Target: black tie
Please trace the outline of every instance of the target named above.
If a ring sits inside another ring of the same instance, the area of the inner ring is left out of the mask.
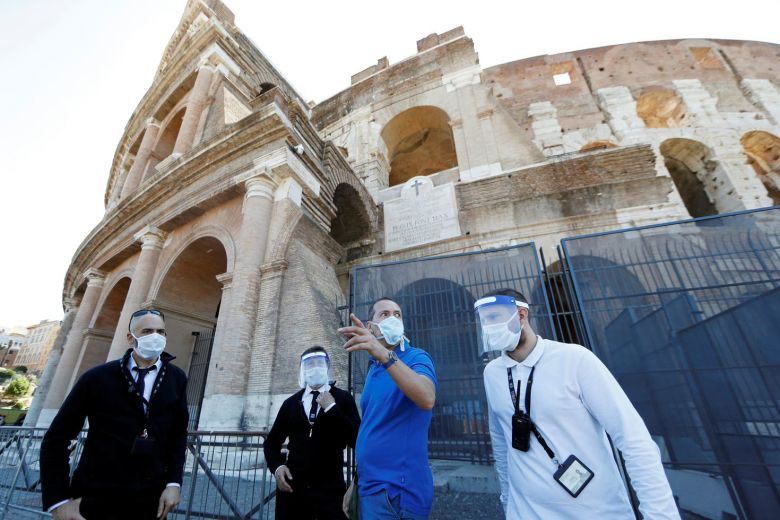
[[[315,422],[318,409],[317,399],[320,393],[320,392],[315,390],[311,392],[312,398],[312,403],[309,414],[309,422],[313,423]]]
[[[156,365],[153,365],[147,368],[140,368],[136,366],[132,369],[138,372],[138,377],[136,383],[139,393],[143,398],[145,389],[145,376],[152,370],[157,369]]]

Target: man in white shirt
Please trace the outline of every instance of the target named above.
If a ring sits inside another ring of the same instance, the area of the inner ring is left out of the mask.
[[[623,455],[631,482],[638,496],[640,510],[646,520],[681,518],[663,469],[659,451],[644,423],[611,373],[592,352],[581,346],[547,340],[536,335],[529,324],[529,307],[525,296],[511,289],[504,289],[485,296],[475,303],[479,329],[478,335],[483,351],[500,351],[501,355],[486,365],[483,375],[488,405],[490,431],[496,467],[501,487],[501,499],[507,519],[564,519],[579,518],[626,519],[635,517],[607,437],[607,433]]]

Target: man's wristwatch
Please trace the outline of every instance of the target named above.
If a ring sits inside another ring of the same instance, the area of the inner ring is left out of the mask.
[[[386,369],[387,369],[399,360],[398,355],[392,350],[389,351],[388,359],[386,362],[382,363],[382,366]]]

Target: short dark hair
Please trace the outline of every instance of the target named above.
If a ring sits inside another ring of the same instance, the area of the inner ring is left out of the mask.
[[[324,352],[327,356],[327,352],[324,347],[317,345],[311,347],[306,349],[301,355],[301,358],[311,353],[318,352]]]
[[[517,301],[522,302],[528,304],[528,299],[520,292],[514,289],[508,288],[502,288],[495,290],[491,291],[484,295],[483,294],[483,298],[491,296],[508,296],[513,297]]]
[[[395,303],[400,306],[396,300],[390,297],[386,296],[383,296],[378,298],[373,302],[369,308],[369,314],[367,319],[372,320],[375,313],[375,304],[381,301],[390,301]]]

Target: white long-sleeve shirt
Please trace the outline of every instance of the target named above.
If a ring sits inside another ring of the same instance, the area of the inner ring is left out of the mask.
[[[540,339],[523,363],[516,362],[505,353],[487,365],[483,374],[487,397],[491,438],[501,489],[501,498],[508,520],[529,519],[568,519],[573,518],[630,519],[634,517],[627,493],[607,438],[607,432],[624,457],[627,469],[640,503],[640,510],[646,520],[680,518],[673,496],[662,466],[660,454],[643,421],[613,376],[598,358],[584,347]],[[577,498],[571,497],[553,477],[556,467],[532,434],[529,452],[522,452],[511,447],[511,419],[514,409],[508,385],[507,368],[511,368],[515,387],[519,394],[520,408],[524,409],[526,382],[535,365],[534,380],[532,387],[531,418],[561,463],[570,455],[574,455],[593,471],[594,477]]]

